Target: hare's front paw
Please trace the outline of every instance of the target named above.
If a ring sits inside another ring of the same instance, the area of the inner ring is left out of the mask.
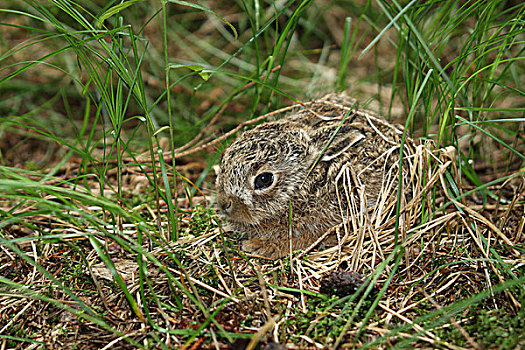
[[[267,257],[272,258],[279,258],[285,256],[288,252],[286,244],[279,244],[272,241],[268,239],[262,238],[254,237],[247,240],[243,241],[242,246],[242,250],[249,253],[253,254]]]

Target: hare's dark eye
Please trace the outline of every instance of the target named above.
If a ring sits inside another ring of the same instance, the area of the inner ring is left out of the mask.
[[[273,174],[268,172],[265,172],[260,174],[255,178],[254,183],[254,189],[263,189],[268,187],[272,185],[274,180],[274,178]]]

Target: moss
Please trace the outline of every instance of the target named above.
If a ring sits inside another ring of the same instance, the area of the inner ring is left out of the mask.
[[[473,309],[466,315],[466,321],[459,324],[473,340],[480,346],[484,348],[492,348],[496,346],[500,349],[514,349],[520,344],[524,344],[525,340],[525,312],[523,308],[517,313],[512,313],[502,309],[487,310],[481,309]],[[445,341],[460,346],[470,346],[467,340],[457,327],[451,326],[450,327],[437,329],[432,331],[438,336]]]

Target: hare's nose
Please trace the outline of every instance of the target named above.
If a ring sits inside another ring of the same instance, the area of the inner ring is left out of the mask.
[[[226,215],[227,215],[230,213],[232,206],[232,200],[229,198],[225,198],[218,201],[219,207],[222,213]]]

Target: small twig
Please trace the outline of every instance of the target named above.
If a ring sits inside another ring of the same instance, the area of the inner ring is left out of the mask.
[[[271,330],[279,319],[279,315],[276,315],[268,320],[268,322],[260,328],[258,332],[253,336],[249,343],[246,347],[246,350],[254,350],[256,346],[261,340],[263,336]]]
[[[181,158],[186,156],[216,145],[239,131],[246,126],[254,124],[276,114],[282,113],[297,107],[295,106],[288,106],[275,111],[270,112],[248,121],[243,122],[233,129],[219,137],[218,138],[198,147],[193,148],[184,152],[179,153],[175,154],[175,158]],[[166,161],[171,160],[167,156]]]
[[[262,274],[260,270],[260,266],[259,265],[255,265],[255,271],[256,271],[263,298],[267,316],[267,318],[269,321],[272,317],[271,309],[269,300],[268,296],[268,292],[267,290],[265,281]]]
[[[229,103],[225,103],[222,107],[211,119],[206,127],[201,130],[197,136],[196,136],[191,140],[182,146],[176,149],[174,153],[177,154],[182,152],[186,150],[199,141],[203,135],[207,133],[216,122],[218,119],[222,114],[227,107]]]
[[[241,92],[255,85],[256,83],[255,81],[251,81],[251,82],[246,84],[245,86],[241,88],[240,92]],[[281,67],[281,65],[277,65],[269,72],[272,73],[280,69]],[[263,80],[269,74],[267,73],[263,73],[259,78],[259,80]]]

